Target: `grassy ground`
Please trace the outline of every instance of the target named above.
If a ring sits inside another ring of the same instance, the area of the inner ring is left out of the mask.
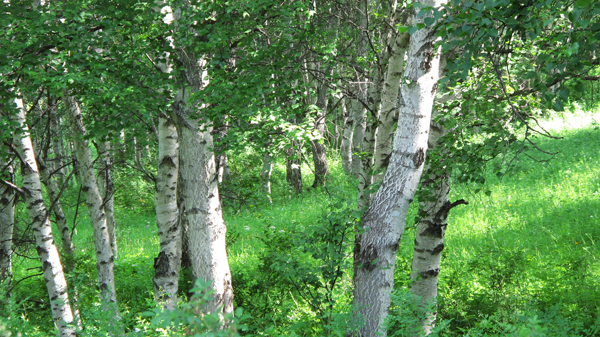
[[[491,195],[473,194],[471,186],[454,186],[451,199],[465,198],[470,204],[454,209],[450,216],[440,277],[439,319],[451,320],[447,334],[508,335],[515,327],[543,331],[542,335],[593,335],[594,323],[600,323],[600,167],[600,126],[587,116],[570,117],[547,125],[565,139],[539,141],[544,150],[560,152],[547,165],[520,158],[513,170],[500,181],[495,175],[487,178]],[[234,189],[247,191],[243,201],[225,202],[224,215],[228,228],[228,250],[237,302],[258,319],[250,322],[256,333],[264,335],[289,335],[302,330],[304,336],[323,332],[309,322],[318,320],[308,302],[298,295],[292,283],[285,283],[283,275],[274,275],[269,260],[275,251],[294,251],[294,247],[272,247],[289,236],[302,234],[299,229],[307,228],[307,234],[324,219],[331,201],[341,200],[352,204],[355,200],[354,182],[345,179],[338,162],[332,162],[332,180],[326,190],[308,190],[299,197],[292,197],[285,184],[284,167],[278,165],[274,173],[274,203],[269,205],[255,195],[256,171],[244,172],[247,179]],[[140,313],[153,307],[152,281],[154,260],[159,248],[152,206],[151,185],[119,174],[117,209],[119,257],[115,265],[117,296],[128,329],[148,327]],[[98,310],[92,235],[83,207],[74,240],[77,251],[78,270],[68,276],[71,287],[77,289],[82,316],[92,332],[104,319]],[[32,335],[35,329],[43,332],[52,330],[48,301],[41,277],[33,277],[23,281],[15,288],[14,297],[19,303],[13,310],[13,320],[20,316],[29,322],[26,334]],[[397,292],[407,288],[415,230],[408,229],[400,246],[397,271]],[[337,299],[336,311],[347,311],[350,298],[350,280],[347,272],[338,282],[333,296]],[[34,273],[39,261],[15,257],[15,280]],[[182,294],[191,287],[189,279],[182,275]],[[309,168],[304,166],[306,187],[312,180]],[[77,194],[70,194],[66,201],[72,205],[76,202]],[[344,316],[339,321],[343,328]]]

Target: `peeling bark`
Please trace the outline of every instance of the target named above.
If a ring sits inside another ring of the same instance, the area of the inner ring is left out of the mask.
[[[31,226],[35,237],[37,253],[40,259],[50,301],[53,319],[61,337],[77,336],[71,325],[74,319],[68,296],[68,289],[57,249],[55,245],[49,216],[43,201],[41,185],[33,147],[27,126],[25,124],[25,109],[22,99],[14,99],[19,112],[11,118],[23,129],[24,133],[15,133],[13,143],[22,162],[21,168],[24,196],[29,217],[32,222]]]
[[[396,255],[401,236],[404,231],[406,216],[422,173],[425,158],[431,115],[439,73],[439,53],[434,49],[435,35],[430,27],[424,27],[413,34],[410,39],[408,57],[404,75],[411,84],[402,86],[402,93],[405,103],[400,109],[398,124],[394,140],[394,145],[388,169],[371,205],[363,217],[364,232],[356,249],[355,264],[355,304],[364,318],[365,324],[361,329],[361,337],[372,337],[378,334],[387,335],[381,327],[389,311],[391,290],[393,290]],[[439,0],[428,0],[413,5],[413,24],[421,23],[424,17],[416,18],[421,6],[439,7],[443,2]]]

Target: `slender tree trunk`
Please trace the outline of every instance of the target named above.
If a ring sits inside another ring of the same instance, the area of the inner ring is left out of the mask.
[[[325,129],[326,115],[328,107],[328,101],[326,93],[327,89],[326,85],[324,83],[318,87],[318,93],[317,104],[316,104],[320,111],[315,122],[315,128],[320,136],[320,139],[311,141],[314,165],[315,169],[315,178],[312,187],[323,186],[325,185],[326,177],[329,173],[329,169],[327,161],[326,150],[325,146],[323,142],[325,138]]]
[[[394,147],[388,169],[371,205],[363,217],[363,225],[366,231],[362,235],[355,259],[355,287],[354,294],[355,304],[364,318],[365,324],[361,329],[361,337],[373,337],[380,332],[384,337],[387,333],[380,328],[389,312],[391,291],[393,290],[396,255],[401,236],[404,231],[406,216],[422,173],[426,154],[431,115],[439,73],[439,51],[434,49],[435,35],[430,27],[425,27],[413,33],[410,40],[408,58],[404,76],[411,83],[402,86],[402,93],[405,103],[400,109],[398,125],[394,139]],[[437,8],[442,4],[442,0],[427,0],[413,5],[413,24],[422,23],[423,17],[417,19],[417,14],[422,6],[429,6]]]
[[[286,156],[286,179],[288,183],[292,186],[297,194],[302,193],[302,185],[301,162],[301,149],[299,149],[299,143],[296,141],[292,141],[292,148],[285,150]]]
[[[70,325],[73,321],[73,313],[69,302],[67,285],[60,260],[58,251],[54,243],[49,215],[44,205],[37,165],[32,144],[25,121],[25,110],[22,99],[14,99],[19,112],[12,119],[24,130],[25,134],[15,134],[13,142],[22,162],[21,170],[25,200],[29,217],[32,222],[32,228],[36,242],[36,248],[41,262],[51,307],[53,319],[59,331],[60,336],[77,336],[74,330]]]
[[[348,111],[345,99],[342,106],[344,114],[348,114],[344,124],[341,143],[341,147],[342,165],[345,173],[348,175],[352,174],[352,140],[354,132],[355,120],[355,110],[351,108],[349,112]]]
[[[98,172],[98,186],[100,194],[104,203],[104,208],[106,216],[111,248],[115,259],[117,259],[118,254],[118,250],[116,232],[116,225],[114,211],[114,185],[111,177],[112,165],[112,151],[110,142],[99,141],[98,145],[98,149],[100,156],[100,168]]]
[[[360,179],[361,168],[362,162],[360,154],[363,152],[363,142],[366,126],[366,110],[362,103],[355,101],[353,105],[353,109],[355,114],[354,120],[355,126],[352,142],[352,171],[354,175],[355,173],[357,179]]]
[[[393,43],[389,58],[389,64],[383,87],[380,112],[377,133],[376,148],[373,171],[375,175],[374,180],[380,182],[385,173],[392,151],[393,133],[398,113],[398,97],[401,78],[404,72],[404,60],[406,52],[408,48],[409,36],[408,32],[398,33]]]
[[[261,170],[260,175],[262,186],[262,191],[266,196],[270,204],[272,204],[271,191],[271,177],[273,165],[272,162],[272,157],[268,150],[269,144],[267,144],[267,148],[263,154],[263,166]]]
[[[101,297],[108,304],[114,304],[115,316],[118,316],[118,309],[116,305],[116,296],[114,278],[114,258],[111,247],[106,215],[104,210],[102,198],[99,191],[94,170],[91,152],[87,142],[83,137],[87,134],[83,121],[83,117],[78,103],[71,97],[65,94],[64,97],[71,119],[73,138],[78,165],[79,175],[83,191],[90,214],[90,220],[93,228],[95,249],[97,262],[96,266]]]
[[[63,262],[67,271],[72,271],[75,265],[74,247],[64,213],[61,206],[59,198],[59,191],[54,181],[50,175],[48,169],[44,160],[39,157],[37,159],[39,174],[43,183],[46,187],[47,192],[50,199],[50,204],[53,205],[52,212],[54,213],[57,227],[61,237],[63,256]]]
[[[57,176],[58,185],[61,186],[64,184],[64,180],[66,175],[66,169],[64,166],[64,159],[63,140],[61,131],[60,126],[60,119],[57,112],[58,110],[56,101],[53,100],[50,104],[50,128],[52,137],[52,149],[54,153],[55,157],[53,160],[55,173]]]
[[[4,283],[6,286],[10,286],[12,275],[12,242],[14,223],[15,201],[16,195],[13,188],[3,183],[0,183],[0,283]],[[13,164],[0,158],[0,179],[7,182],[14,184],[14,177]]]
[[[223,145],[220,145],[218,151],[219,149],[220,154],[216,155],[215,162],[216,162],[217,170],[216,168],[217,173],[218,183],[222,184],[227,178],[230,174],[230,170],[228,164],[228,159],[227,154]],[[228,130],[229,122],[227,121],[214,132],[218,135],[219,140],[224,138],[228,135]],[[222,118],[227,118],[227,115]]]
[[[153,280],[156,301],[169,310],[176,308],[177,302],[178,283],[181,266],[181,255],[182,251],[181,240],[181,221],[177,201],[177,187],[179,163],[179,153],[177,129],[172,120],[165,115],[161,115],[159,119],[158,138],[159,151],[158,156],[158,167],[155,196],[156,215],[160,239],[160,252],[154,263],[155,273]]]

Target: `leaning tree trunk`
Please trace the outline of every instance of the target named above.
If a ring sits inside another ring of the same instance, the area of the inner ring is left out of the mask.
[[[56,101],[53,100],[49,102],[50,108],[50,125],[52,144],[52,149],[54,153],[55,157],[53,160],[53,164],[54,171],[58,176],[58,185],[62,187],[66,174],[66,169],[64,166],[64,159],[63,140],[63,136],[61,132],[60,123],[60,119],[57,112],[58,110]]]
[[[4,183],[4,181],[14,185],[14,179],[13,164],[9,161],[0,158],[0,178],[3,182],[0,182],[0,285],[2,282],[6,286],[10,286],[12,275],[12,242],[14,223],[15,201],[16,194],[12,186]]]
[[[177,200],[177,187],[179,163],[179,148],[177,130],[173,121],[166,115],[159,116],[158,141],[159,148],[158,159],[158,166],[155,195],[155,202],[157,223],[160,239],[160,252],[154,263],[155,273],[153,280],[156,301],[167,309],[172,310],[177,306],[178,283],[181,266],[181,255],[182,251],[181,236],[181,222]]]
[[[13,142],[22,163],[21,168],[24,196],[28,214],[31,221],[31,225],[35,238],[37,251],[41,262],[51,307],[53,319],[61,336],[77,336],[71,325],[73,321],[73,315],[68,296],[68,289],[62,266],[60,262],[59,254],[54,242],[50,220],[49,216],[44,204],[36,160],[32,144],[25,121],[25,110],[22,99],[14,99],[19,112],[12,118],[25,133],[15,133]]]
[[[116,232],[116,225],[114,211],[114,187],[111,175],[112,167],[112,163],[111,146],[110,142],[99,141],[98,145],[98,149],[101,160],[100,161],[100,168],[98,172],[98,185],[100,194],[104,203],[104,208],[107,220],[108,231],[110,239],[110,243],[114,258],[117,259],[118,254],[118,250]]]
[[[365,323],[361,330],[361,337],[372,337],[380,333],[385,337],[386,333],[381,327],[389,311],[390,305],[390,295],[393,289],[396,254],[405,225],[406,216],[422,173],[425,157],[432,110],[439,74],[439,51],[433,48],[436,37],[431,27],[425,27],[412,34],[410,41],[407,64],[404,76],[410,84],[402,85],[402,93],[405,103],[400,109],[398,124],[394,140],[394,147],[388,169],[371,205],[365,214],[362,223],[365,229],[355,255],[355,281],[354,300],[362,315]],[[440,7],[442,0],[426,0],[413,6],[413,24],[422,23],[423,17],[417,19],[417,14],[422,6]]]
[[[39,174],[46,188],[52,207],[52,212],[54,213],[57,227],[61,237],[63,256],[64,257],[63,262],[67,271],[72,271],[75,264],[74,247],[66,219],[61,206],[59,198],[59,191],[49,172],[45,162],[38,156],[37,161],[39,165]]]
[[[83,138],[87,133],[83,121],[83,117],[79,105],[74,98],[65,94],[64,97],[71,119],[71,124],[73,135],[73,140],[77,159],[79,175],[82,188],[90,214],[90,220],[93,228],[96,257],[96,266],[100,291],[102,299],[108,305],[113,304],[116,318],[118,316],[118,309],[116,305],[116,297],[114,277],[114,257],[111,248],[106,216],[103,205],[103,201],[99,191],[94,170],[91,152],[87,141]]]

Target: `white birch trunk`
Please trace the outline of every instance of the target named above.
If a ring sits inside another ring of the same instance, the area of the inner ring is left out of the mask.
[[[39,156],[37,159],[39,174],[45,186],[50,199],[50,203],[53,207],[52,212],[54,213],[57,227],[61,238],[63,255],[64,257],[63,262],[67,271],[72,271],[75,263],[74,248],[71,238],[69,229],[67,225],[66,218],[64,214],[58,197],[59,191],[54,181],[50,176],[46,164]]]
[[[364,318],[365,324],[361,329],[361,337],[374,337],[380,332],[384,337],[387,333],[380,328],[389,312],[391,291],[393,290],[396,255],[401,236],[404,231],[406,216],[422,173],[425,157],[432,109],[439,73],[439,55],[433,44],[436,38],[430,27],[425,27],[412,34],[410,41],[405,76],[410,83],[402,86],[402,94],[406,104],[400,107],[398,125],[394,139],[394,147],[388,169],[371,205],[363,217],[363,225],[366,231],[362,235],[355,260],[355,304]],[[443,0],[426,0],[413,6],[413,24],[421,23],[424,17],[416,18],[421,6],[439,7]]]
[[[167,309],[172,310],[177,306],[178,283],[181,266],[182,247],[181,224],[177,200],[177,187],[179,163],[179,149],[177,129],[173,121],[165,115],[159,116],[158,141],[159,148],[158,159],[158,166],[155,195],[156,218],[160,239],[160,252],[154,263],[155,273],[153,280],[156,301]]]
[[[116,225],[114,213],[114,187],[111,176],[112,166],[111,144],[108,142],[100,141],[98,144],[98,149],[100,153],[100,168],[98,174],[98,186],[100,194],[104,203],[104,208],[107,220],[107,225],[110,241],[111,248],[113,253],[114,259],[117,259],[118,254],[118,250],[116,232]]]
[[[4,285],[10,286],[12,275],[12,241],[14,225],[15,199],[15,193],[13,188],[0,182],[0,283],[7,283]],[[0,169],[4,169],[0,178],[1,179],[10,183],[14,183],[14,177],[13,164],[0,158]]]
[[[316,104],[320,111],[315,122],[314,128],[320,136],[318,140],[313,140],[311,141],[313,156],[313,161],[315,169],[314,175],[315,177],[312,187],[314,188],[318,186],[324,186],[326,181],[325,179],[329,172],[326,154],[326,149],[324,144],[325,132],[325,120],[328,107],[328,101],[326,93],[327,89],[325,83],[318,86],[317,94],[318,95]]]
[[[346,99],[344,99],[342,107],[344,114],[347,114],[347,118],[345,119],[342,136],[341,144],[341,148],[342,164],[344,172],[348,175],[352,175],[352,141],[354,133],[355,121],[355,110],[351,108],[349,112],[347,108]]]
[[[180,165],[179,170],[183,183],[183,194],[189,229],[188,234],[193,276],[211,282],[210,288],[213,292],[213,300],[208,304],[206,309],[210,312],[216,312],[220,310],[225,313],[233,313],[233,291],[226,249],[226,227],[223,219],[217,182],[215,159],[213,148],[212,128],[209,121],[193,119],[189,117],[199,107],[188,103],[190,91],[195,92],[200,91],[205,85],[204,80],[206,76],[206,62],[193,56],[193,52],[189,51],[179,50],[178,56],[185,69],[185,78],[189,87],[181,89],[176,95],[173,109],[178,118],[177,122],[180,142]]]
[[[15,134],[13,141],[15,147],[22,162],[21,168],[23,187],[29,217],[32,222],[32,228],[35,238],[37,251],[41,262],[51,307],[53,319],[61,337],[65,336],[76,336],[74,328],[69,325],[73,323],[73,313],[69,302],[67,285],[57,249],[54,242],[50,220],[43,201],[41,185],[33,147],[25,121],[25,110],[22,99],[14,99],[19,112],[12,119],[24,130],[25,134]]]
[[[98,187],[94,170],[92,155],[87,140],[83,139],[87,132],[83,123],[83,117],[79,106],[75,99],[69,96],[65,93],[64,97],[71,119],[71,124],[73,135],[73,139],[78,165],[79,175],[82,188],[90,214],[90,219],[93,230],[96,256],[96,266],[101,297],[108,304],[114,304],[115,316],[118,316],[118,309],[116,305],[116,296],[114,278],[114,258],[111,247],[106,215],[102,204],[103,202]]]
[[[263,152],[263,166],[261,170],[260,175],[262,186],[262,191],[268,199],[269,204],[272,204],[271,191],[271,176],[273,167],[271,154],[269,153],[268,148],[264,154]]]
[[[392,152],[393,132],[398,113],[398,96],[401,78],[404,72],[404,60],[406,52],[408,48],[409,36],[408,31],[397,35],[393,42],[392,49],[390,53],[386,76],[383,88],[377,133],[376,148],[373,170],[375,174],[374,181],[381,181],[384,175]]]
[[[354,124],[355,122],[355,127],[352,142],[352,171],[359,180],[361,169],[361,164],[362,162],[359,154],[362,153],[364,135],[366,127],[366,110],[362,104],[358,101],[354,101],[353,108],[355,115]]]

